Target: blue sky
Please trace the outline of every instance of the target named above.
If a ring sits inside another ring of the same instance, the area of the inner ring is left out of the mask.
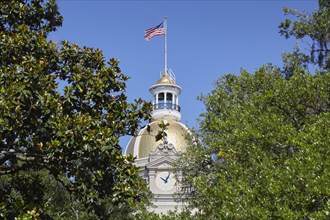
[[[119,58],[122,72],[132,77],[127,84],[127,94],[130,100],[141,98],[148,100],[152,98],[148,90],[159,78],[159,71],[164,68],[164,36],[154,37],[150,42],[143,39],[145,29],[155,26],[163,21],[165,15],[168,19],[168,67],[172,69],[176,76],[176,83],[183,88],[179,101],[182,111],[182,122],[190,127],[198,125],[196,120],[204,109],[203,104],[195,98],[201,94],[208,94],[214,87],[214,81],[224,74],[229,73],[239,74],[241,67],[252,72],[263,64],[271,63],[281,66],[281,54],[292,50],[296,42],[295,40],[287,40],[278,33],[278,26],[285,18],[282,8],[287,7],[302,10],[312,11],[317,8],[317,0],[273,0],[239,1],[235,0],[227,1],[220,0],[208,1],[150,1],[122,1],[102,0],[98,1],[72,0],[58,0],[60,11],[64,18],[63,26],[49,37],[55,41],[66,40],[77,43],[81,46],[87,46],[101,49],[107,59]],[[129,138],[125,138],[121,142],[124,148]],[[300,44],[301,49],[305,48],[305,44]]]

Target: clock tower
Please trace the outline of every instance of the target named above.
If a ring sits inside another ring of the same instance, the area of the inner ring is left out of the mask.
[[[153,194],[152,203],[156,206],[149,211],[154,211],[157,213],[165,213],[170,210],[180,209],[184,204],[175,196],[180,190],[180,186],[178,181],[181,177],[181,173],[173,170],[173,163],[178,159],[181,152],[185,152],[187,145],[185,137],[188,133],[187,127],[180,122],[181,118],[181,109],[179,105],[179,96],[182,90],[176,83],[174,73],[169,69],[162,71],[159,80],[148,89],[153,97],[153,101],[152,122],[143,128],[136,137],[133,137],[126,148],[125,154],[133,154],[136,158],[135,165],[140,168],[140,174],[147,182],[150,190]],[[162,122],[169,124],[166,131],[166,138],[157,142],[155,137],[160,129],[158,125]]]

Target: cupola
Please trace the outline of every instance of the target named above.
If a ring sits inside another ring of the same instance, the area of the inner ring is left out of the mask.
[[[167,70],[161,72],[160,78],[156,84],[152,85],[149,89],[153,97],[153,107],[152,118],[155,120],[163,119],[166,120],[170,120],[181,121],[181,109],[179,105],[179,96],[182,90],[180,86],[176,85],[175,76],[171,70],[167,69]]]

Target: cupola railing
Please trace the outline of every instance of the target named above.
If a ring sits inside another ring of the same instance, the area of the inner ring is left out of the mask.
[[[159,104],[154,104],[153,106],[153,110],[159,110],[164,109],[175,110],[179,112],[181,111],[181,107],[178,105],[170,103],[157,103]]]

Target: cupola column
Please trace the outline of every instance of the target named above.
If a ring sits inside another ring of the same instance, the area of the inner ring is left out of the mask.
[[[156,98],[155,103],[156,101],[155,105],[157,109],[158,107],[158,93],[156,93]]]

